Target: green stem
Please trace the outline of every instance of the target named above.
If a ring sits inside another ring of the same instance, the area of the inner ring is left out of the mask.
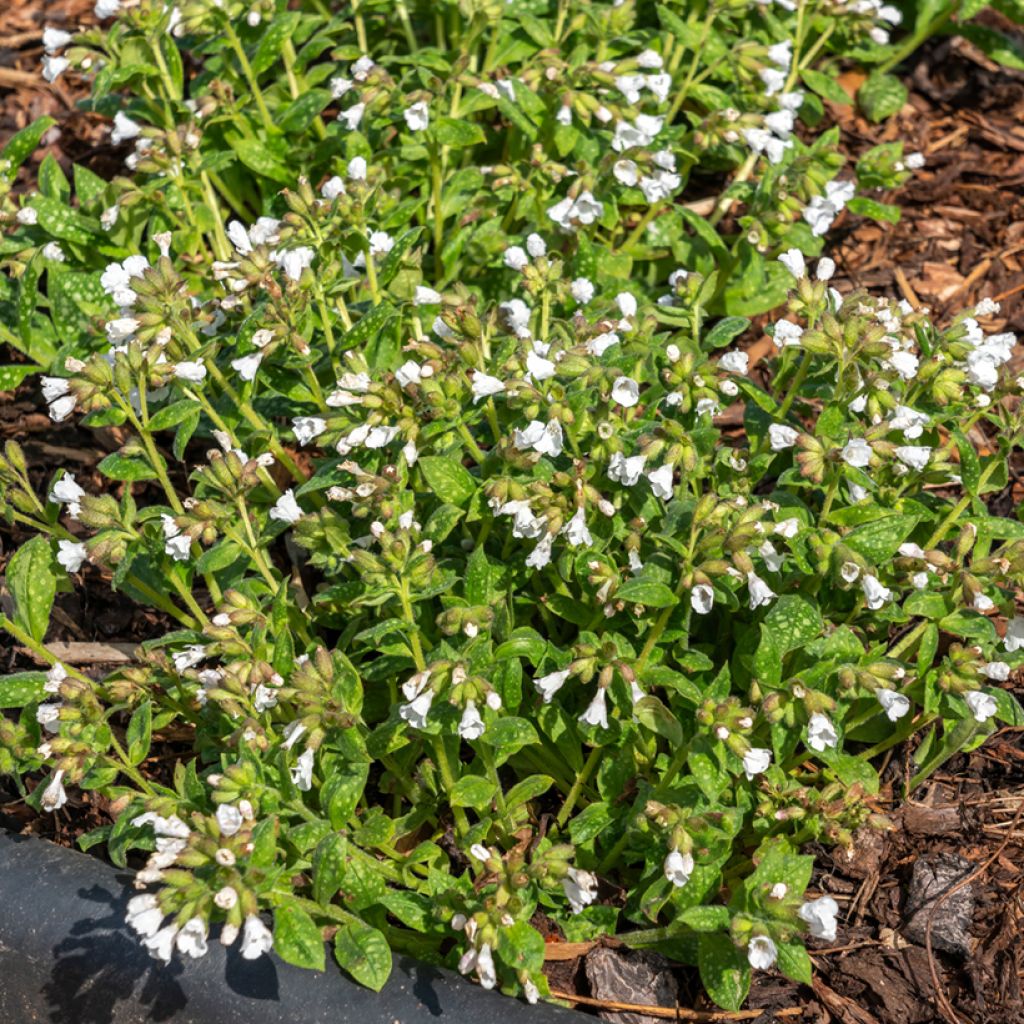
[[[582,790],[601,758],[604,752],[603,748],[595,747],[591,751],[582,769],[578,774],[557,816],[557,824],[559,828],[563,828],[574,810],[575,805]]]
[[[432,743],[442,780],[446,790],[446,794],[449,798],[456,784],[455,778],[445,749],[443,736],[432,737]],[[464,808],[452,806],[449,801],[459,835],[464,836],[468,833],[470,826]]]
[[[229,19],[225,18],[223,23],[226,36],[239,61],[244,76],[255,101],[266,131],[270,134],[276,134],[277,130],[266,105],[265,99],[259,85],[242,43]]]

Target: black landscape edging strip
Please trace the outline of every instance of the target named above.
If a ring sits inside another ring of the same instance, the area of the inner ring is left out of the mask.
[[[146,1021],[192,1024],[421,1024],[441,1018],[468,1024],[576,1024],[584,1015],[549,1005],[534,1006],[476,987],[454,973],[403,956],[397,957],[391,979],[379,994],[357,985],[341,972],[330,957],[326,973],[301,970],[272,955],[249,961],[211,939],[207,956],[197,960],[176,957],[169,966],[153,960],[124,922],[126,901],[134,894],[130,876],[94,858],[39,839],[0,833],[0,1020],[6,1024],[135,1024]]]

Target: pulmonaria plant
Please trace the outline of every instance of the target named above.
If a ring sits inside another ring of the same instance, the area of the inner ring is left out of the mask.
[[[1003,683],[1024,657],[1024,619],[1014,615],[1014,590],[1024,582],[1024,526],[989,514],[983,496],[1002,490],[1024,427],[1009,335],[986,332],[992,302],[939,326],[903,303],[832,288],[833,261],[805,262],[836,214],[855,203],[853,183],[835,181],[834,139],[797,140],[795,85],[833,36],[892,18],[871,6],[832,26],[824,8],[659,8],[662,30],[643,5],[560,3],[550,18],[472,3],[425,21],[419,4],[365,4],[341,14],[195,2],[129,6],[109,30],[77,36],[65,59],[96,71],[97,105],[128,84],[134,100],[112,130],[134,146],[130,177],[105,184],[76,173],[77,208],[54,164],[43,164],[39,193],[20,206],[4,248],[17,272],[17,345],[50,371],[39,384],[53,420],[117,428],[124,443],[97,467],[109,489],[60,469],[39,493],[14,442],[0,460],[0,506],[8,523],[30,533],[5,570],[14,610],[0,625],[51,667],[0,678],[0,762],[36,808],[59,812],[71,786],[104,794],[117,820],[85,836],[123,866],[130,850],[148,852],[127,919],[157,959],[204,955],[211,940],[323,970],[325,936],[346,971],[379,989],[397,949],[455,965],[484,984],[535,1000],[548,994],[539,914],[571,942],[608,934],[698,965],[709,994],[726,1008],[742,1003],[754,968],[810,980],[803,937],[835,938],[837,904],[810,891],[809,840],[849,846],[857,828],[884,828],[874,756],[918,733],[913,784],[1022,713]],[[172,630],[143,644],[132,665],[95,680],[54,658],[44,643],[54,596],[88,576],[157,611]],[[737,171],[706,219],[677,200],[699,151]],[[772,356],[757,363],[736,342],[777,293]],[[895,185],[913,161],[889,147],[861,160],[874,188]],[[150,771],[151,744],[170,735],[192,739],[169,773]],[[286,132],[308,176],[294,175],[279,151]],[[209,72],[185,82],[178,44]],[[737,55],[715,49],[734,30],[744,40]],[[716,231],[737,199],[743,202],[728,235]]]

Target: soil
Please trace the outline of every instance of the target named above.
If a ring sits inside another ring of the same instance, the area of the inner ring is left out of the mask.
[[[878,805],[889,813],[892,831],[857,833],[851,849],[818,849],[812,892],[832,895],[842,909],[838,938],[828,945],[810,940],[816,969],[813,989],[794,984],[771,972],[756,974],[745,1019],[864,1024],[979,1024],[1024,1022],[1021,980],[1024,969],[1024,741],[1019,730],[1001,729],[978,751],[954,759],[925,786],[903,798],[912,749],[908,746],[889,753]],[[945,40],[929,46],[903,71],[911,96],[903,111],[882,128],[866,122],[850,107],[830,107],[851,160],[876,143],[902,138],[928,162],[897,194],[880,197],[903,208],[899,224],[876,224],[844,214],[831,238],[840,290],[863,286],[930,306],[940,322],[986,295],[1002,302],[1002,313],[985,325],[991,330],[1024,330],[1024,73],[999,68],[965,42]],[[65,27],[89,22],[92,0],[6,0],[0,19],[0,143],[40,115],[49,114],[59,122],[19,183],[25,188],[42,156],[49,151],[67,168],[73,160],[109,177],[120,162],[99,119],[76,108],[87,89],[71,75],[48,87],[39,76],[42,22]],[[98,676],[138,644],[171,628],[162,617],[118,597],[98,570],[90,569],[73,592],[58,595],[50,644],[68,643],[80,666]],[[17,438],[24,446],[41,491],[56,465],[72,466],[87,489],[96,464],[118,442],[67,424],[50,424],[33,387],[24,387],[0,405],[0,439]],[[103,801],[75,794],[61,813],[39,817],[23,804],[10,781],[0,777],[0,827],[72,845],[79,834],[111,819]],[[561,944],[551,935],[548,969],[552,989],[579,997],[579,1008],[615,1021],[631,1019],[594,996],[592,944]],[[681,1019],[717,1019],[693,971],[675,971]],[[149,769],[159,774],[187,744],[187,736],[157,736]],[[0,647],[0,673],[31,666],[24,652]],[[991,506],[1006,515],[1021,497],[1016,480]],[[0,567],[23,537],[4,529],[0,533]],[[843,84],[852,92],[859,83],[852,73]],[[674,1018],[671,1008],[655,1016]]]

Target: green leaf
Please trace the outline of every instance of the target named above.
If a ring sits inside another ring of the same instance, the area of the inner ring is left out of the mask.
[[[324,971],[326,959],[322,934],[320,929],[306,911],[294,903],[287,903],[275,909],[273,935],[274,949],[283,960],[300,967]]]
[[[754,670],[763,681],[772,685],[778,685],[781,680],[782,659],[786,654],[807,644],[819,636],[824,627],[821,613],[813,600],[797,594],[788,594],[779,598],[769,610],[761,624],[761,638],[754,659]]]
[[[793,981],[810,986],[812,982],[812,963],[803,945],[798,940],[789,943],[777,942],[778,960],[778,967],[782,974]]]
[[[369,766],[365,763],[357,763],[351,764],[335,763],[329,771],[320,792],[320,803],[333,828],[340,829],[346,827],[365,788]]]
[[[497,786],[489,780],[481,776],[473,775],[465,775],[457,781],[449,794],[449,799],[452,806],[457,807],[467,807],[477,810],[483,810],[491,803],[497,791]]]
[[[152,723],[152,702],[147,699],[142,702],[132,715],[126,733],[129,760],[134,765],[138,765],[145,759],[149,752],[151,743]]]
[[[36,641],[42,642],[47,631],[50,613],[56,593],[57,578],[54,571],[52,552],[48,540],[41,536],[36,536],[19,547],[8,563],[6,571],[6,582],[14,602],[14,622]]]
[[[994,28],[977,24],[958,24],[957,32],[980,49],[988,57],[1003,66],[1017,70],[1024,70],[1024,46],[1014,38]]]
[[[702,905],[688,908],[680,914],[678,920],[693,931],[709,933],[728,931],[732,916],[729,908],[719,905]]]
[[[0,153],[4,162],[8,164],[5,174],[9,180],[13,180],[14,173],[31,153],[36,149],[44,134],[57,123],[53,117],[44,116],[39,118],[12,136]]]
[[[867,217],[876,221],[881,221],[894,224],[899,222],[901,217],[901,211],[899,207],[891,204],[884,204],[865,196],[856,196],[846,204],[851,213]]]
[[[700,934],[698,945],[698,963],[701,979],[707,992],[717,1005],[727,1010],[738,1011],[746,998],[751,982],[751,969],[743,953],[736,947],[728,936],[716,933]]]
[[[335,832],[324,838],[317,846],[312,859],[313,881],[313,897],[319,904],[328,905],[341,887],[345,871],[345,861],[348,843],[344,837]]]
[[[46,672],[36,671],[24,671],[0,677],[0,709],[7,708],[18,708],[30,703],[41,700],[44,696],[43,687],[47,677]]]
[[[298,11],[278,11],[268,22],[256,51],[250,62],[253,70],[257,75],[271,67],[278,59],[284,43],[293,35],[301,16]]]
[[[159,431],[173,428],[178,426],[200,408],[199,403],[190,399],[183,399],[172,403],[160,409],[150,417],[149,426],[152,431]]]
[[[518,921],[512,925],[500,929],[498,935],[497,951],[503,963],[516,972],[525,971],[532,973],[538,972],[543,968],[545,949],[544,937],[526,921]]]
[[[679,599],[667,585],[657,580],[641,577],[635,577],[626,581],[614,594],[617,599],[654,608],[663,608],[670,607],[678,603]]]
[[[463,148],[486,142],[486,137],[482,128],[473,122],[449,117],[439,117],[431,125],[434,136],[439,144],[455,148]]]
[[[334,941],[334,952],[337,962],[358,982],[375,991],[379,992],[387,981],[392,967],[392,956],[386,939],[381,932],[360,921],[355,921],[345,925],[336,933]]]
[[[482,545],[474,549],[466,564],[465,589],[465,596],[470,605],[486,605],[490,599],[492,571]]]
[[[952,431],[955,440],[960,458],[960,474],[963,488],[966,493],[976,497],[979,493],[981,474],[981,464],[974,446],[958,427]]]
[[[667,739],[674,749],[683,743],[684,736],[682,727],[674,714],[655,696],[646,695],[634,704],[634,715],[641,724],[653,732]]]
[[[912,532],[918,521],[917,516],[893,515],[881,518],[857,527],[844,537],[844,543],[853,550],[875,565],[882,565],[893,557]]]
[[[0,392],[12,391],[18,387],[24,379],[34,373],[43,371],[45,368],[27,364],[15,364],[11,365],[0,365]]]
[[[908,91],[898,77],[875,69],[858,89],[857,96],[858,104],[867,117],[872,121],[879,122],[898,112],[908,100]]]
[[[832,76],[812,69],[806,69],[801,72],[801,77],[805,85],[815,93],[825,99],[838,105],[851,105],[851,98]]]
[[[449,504],[460,506],[466,504],[476,491],[477,484],[472,475],[455,458],[448,456],[424,456],[418,462],[429,486],[439,499]]]
[[[157,473],[142,459],[124,456],[119,453],[112,453],[102,460],[98,466],[99,471],[110,479],[129,482],[134,482],[153,479],[157,479]]]
[[[721,348],[727,345],[750,326],[751,321],[745,317],[731,316],[721,319],[704,337],[703,342],[704,348]]]

